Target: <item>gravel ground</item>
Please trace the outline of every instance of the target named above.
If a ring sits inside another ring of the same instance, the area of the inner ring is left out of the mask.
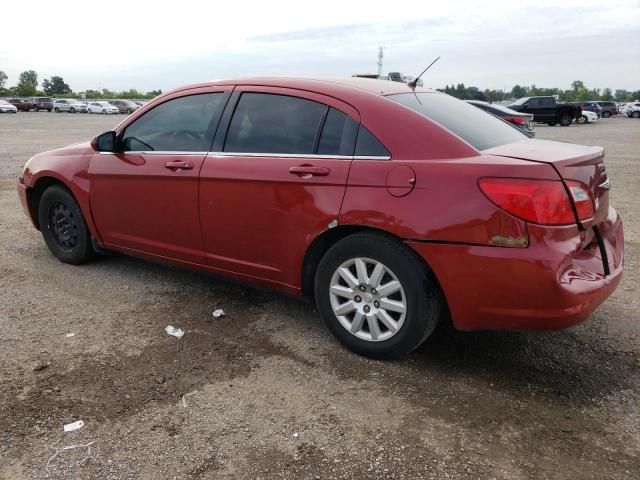
[[[310,304],[210,278],[200,274],[114,254],[78,268],[55,261],[22,212],[15,190],[16,178],[26,160],[36,152],[86,139],[113,126],[124,117],[37,113],[0,116],[0,414],[0,478],[139,479],[422,479],[640,479],[640,270],[640,158],[640,121],[624,118],[604,119],[593,125],[562,127],[537,126],[538,138],[606,146],[613,204],[624,215],[626,238],[626,274],[616,293],[581,326],[555,333],[454,332],[443,327],[409,358],[385,363],[354,356],[333,340]],[[187,330],[180,342],[163,331],[168,323]],[[62,425],[78,420],[85,421],[82,429],[64,434]],[[211,312],[222,307],[227,315],[213,320]]]

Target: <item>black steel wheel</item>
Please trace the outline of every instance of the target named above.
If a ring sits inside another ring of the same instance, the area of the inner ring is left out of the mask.
[[[76,264],[84,263],[92,257],[94,253],[90,239],[90,235],[81,211],[73,196],[67,189],[60,185],[54,185],[47,188],[42,195],[38,208],[39,226],[44,239],[50,251],[60,260],[65,263]]]

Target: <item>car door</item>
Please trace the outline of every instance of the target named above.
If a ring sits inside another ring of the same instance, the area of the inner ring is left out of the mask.
[[[101,239],[107,247],[148,254],[193,263],[204,263],[204,252],[198,213],[198,174],[211,144],[221,113],[228,98],[229,87],[204,90],[191,90],[189,95],[178,94],[155,106],[125,125],[118,133],[119,153],[96,154],[92,159],[89,171],[91,210]]]
[[[355,145],[359,115],[354,108],[335,99],[312,93],[282,88],[237,86],[225,112],[213,149],[206,158],[201,173],[200,198],[200,214],[207,261],[212,268],[296,288],[300,282],[300,264],[308,246],[315,237],[337,221]]]

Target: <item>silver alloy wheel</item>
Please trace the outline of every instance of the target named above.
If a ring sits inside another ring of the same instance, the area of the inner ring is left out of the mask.
[[[352,334],[361,339],[369,341],[385,341],[394,336],[401,328],[406,318],[407,308],[406,296],[402,284],[391,270],[382,263],[376,260],[364,257],[348,259],[338,267],[331,278],[330,287],[330,301],[334,314],[342,326]]]

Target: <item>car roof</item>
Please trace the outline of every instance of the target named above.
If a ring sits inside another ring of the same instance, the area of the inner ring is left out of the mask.
[[[319,77],[315,78],[295,77],[247,77],[234,79],[225,79],[184,86],[167,93],[173,93],[189,89],[220,85],[249,85],[283,87],[317,92],[343,90],[345,94],[350,90],[357,89],[384,96],[404,93],[423,92],[434,92],[434,90],[420,87],[413,88],[404,83],[390,81],[356,77]]]

